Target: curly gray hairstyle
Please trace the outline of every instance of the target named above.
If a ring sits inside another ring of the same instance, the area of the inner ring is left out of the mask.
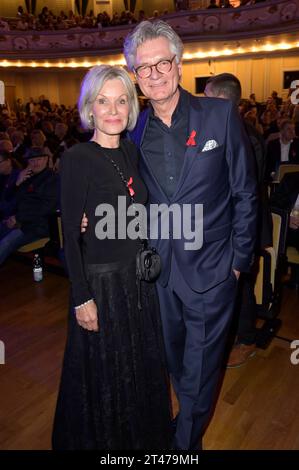
[[[135,86],[127,72],[122,67],[109,65],[93,66],[85,76],[81,85],[80,96],[78,102],[78,108],[83,128],[94,129],[93,120],[90,119],[91,109],[94,102],[99,92],[107,80],[116,79],[120,79],[124,85],[127,91],[130,110],[129,111],[129,116],[127,128],[129,130],[133,130],[136,124],[139,112],[139,107],[138,98]]]
[[[160,37],[164,37],[169,40],[171,52],[176,55],[176,62],[178,63],[181,61],[183,53],[183,44],[180,38],[170,25],[164,21],[160,20],[154,21],[156,22],[143,21],[135,27],[133,31],[126,37],[124,44],[124,54],[127,64],[129,70],[133,70],[134,68],[137,48],[143,43],[148,40],[152,40]]]

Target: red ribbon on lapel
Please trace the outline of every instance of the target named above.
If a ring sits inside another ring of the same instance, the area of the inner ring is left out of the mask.
[[[196,146],[195,138],[196,134],[196,131],[194,130],[193,129],[186,143],[187,146]]]
[[[131,197],[133,197],[135,194],[135,192],[132,186],[133,182],[133,180],[132,176],[130,176],[129,181],[127,183],[128,190]]]

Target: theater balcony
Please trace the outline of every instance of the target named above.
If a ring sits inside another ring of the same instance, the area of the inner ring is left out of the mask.
[[[164,18],[178,32],[185,44],[184,61],[235,55],[261,54],[278,51],[299,51],[299,0],[275,0],[270,2],[266,1],[255,5],[239,8],[221,9],[192,10],[173,13]],[[49,66],[55,66],[75,67],[77,62],[84,58],[87,66],[88,58],[97,57],[97,63],[117,59],[121,60],[121,52],[125,36],[132,29],[132,25],[119,27],[112,27],[100,29],[86,29],[76,28],[60,31],[0,31],[0,65],[20,67],[30,65],[30,61],[37,61],[39,66],[43,60]]]

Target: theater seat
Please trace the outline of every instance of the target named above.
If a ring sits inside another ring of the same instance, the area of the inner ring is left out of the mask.
[[[294,247],[289,246],[287,249],[287,252],[286,252],[288,263],[293,264],[298,264],[299,266],[299,254],[298,250]]]
[[[46,237],[47,238],[42,238],[33,242],[27,244],[20,247],[17,251],[21,253],[27,253],[40,250],[44,248],[46,244],[50,241],[50,238]]]
[[[273,246],[261,251],[259,259],[257,261],[257,272],[255,286],[255,293],[257,308],[257,316],[265,321],[262,327],[258,329],[256,342],[258,347],[265,348],[281,326],[281,321],[278,317],[280,310],[282,294],[282,281],[281,283],[282,270],[285,260],[285,250],[288,225],[288,212],[277,210],[272,211],[273,231]]]
[[[299,164],[291,163],[282,163],[284,164],[280,164],[278,170],[277,169],[277,174],[275,178],[276,181],[277,179],[277,182],[280,182],[285,174],[288,173],[298,172],[299,170]]]

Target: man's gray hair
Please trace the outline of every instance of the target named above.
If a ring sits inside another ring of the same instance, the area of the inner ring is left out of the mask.
[[[137,48],[146,41],[156,39],[160,37],[165,37],[169,42],[171,52],[176,55],[176,62],[178,63],[181,61],[183,53],[183,43],[178,35],[169,24],[161,20],[154,21],[156,22],[143,21],[137,25],[131,33],[129,33],[124,42],[124,54],[129,71],[134,69]]]
[[[129,105],[129,116],[127,130],[133,130],[136,124],[139,112],[139,107],[138,98],[135,86],[127,72],[122,67],[109,65],[93,66],[85,76],[81,85],[80,96],[78,102],[78,109],[83,127],[89,129],[94,129],[94,124],[93,119],[90,118],[92,106],[99,92],[107,80],[117,79],[121,80],[125,87],[127,92]]]

